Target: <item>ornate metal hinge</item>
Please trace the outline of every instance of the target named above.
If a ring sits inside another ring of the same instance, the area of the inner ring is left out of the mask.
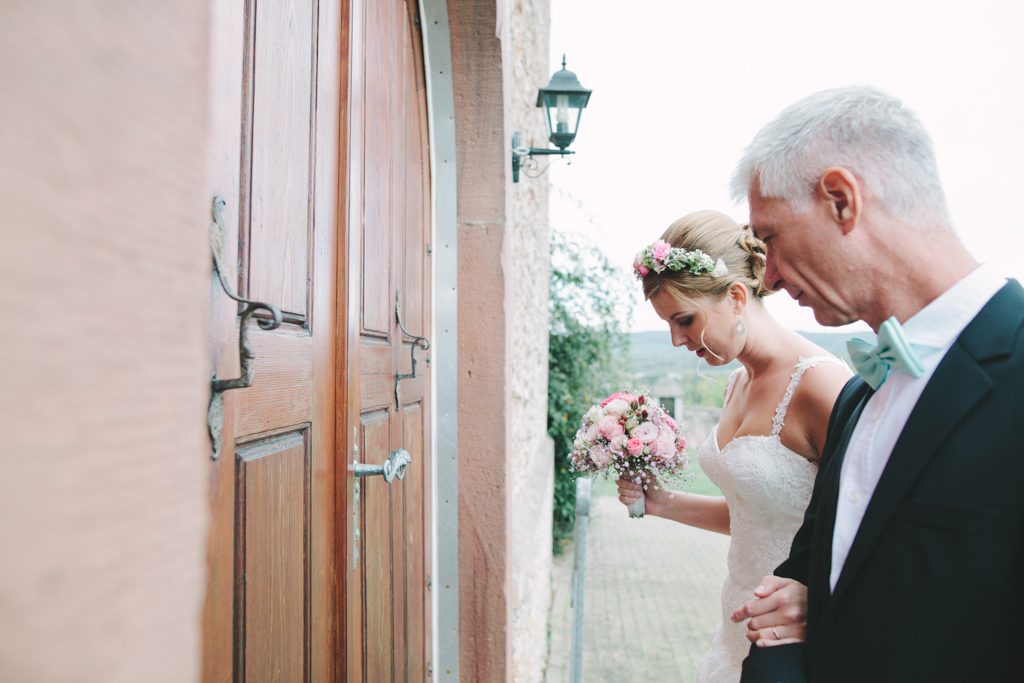
[[[396,409],[401,409],[401,379],[416,378],[416,367],[417,361],[415,355],[415,349],[418,345],[424,351],[430,350],[430,342],[428,338],[413,335],[407,332],[401,319],[400,291],[396,290],[396,304],[395,308],[397,321],[400,329],[403,334],[403,342],[408,341],[413,343],[410,348],[411,358],[411,373],[407,374],[396,374],[395,392],[396,400]]]
[[[224,265],[226,257],[226,231],[222,215],[223,209],[226,203],[222,197],[214,196],[212,210],[213,222],[210,227],[210,241],[213,254],[213,269],[225,293],[232,299],[247,305],[240,316],[239,347],[240,377],[232,379],[219,379],[214,375],[211,381],[211,398],[208,413],[208,424],[212,447],[211,459],[218,460],[222,447],[223,411],[223,392],[233,389],[251,387],[253,383],[252,368],[255,356],[248,340],[249,323],[255,313],[259,310],[269,311],[273,319],[258,319],[258,325],[265,330],[272,330],[278,328],[282,321],[282,314],[275,305],[250,300],[240,297],[227,282]]]

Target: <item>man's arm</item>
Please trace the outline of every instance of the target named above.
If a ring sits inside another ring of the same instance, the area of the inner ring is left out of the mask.
[[[803,641],[806,636],[807,591],[810,564],[811,548],[821,496],[823,476],[840,440],[841,434],[849,416],[848,412],[840,419],[841,407],[845,399],[858,383],[852,380],[843,389],[830,414],[826,441],[810,502],[804,516],[804,521],[794,538],[789,558],[776,568],[774,576],[766,576],[755,592],[756,598],[742,606],[733,613],[732,620],[737,623],[748,619],[748,638],[760,648]]]

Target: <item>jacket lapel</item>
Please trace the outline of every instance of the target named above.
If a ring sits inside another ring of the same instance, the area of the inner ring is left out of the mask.
[[[868,506],[830,601],[833,605],[840,599],[869,555],[897,509],[943,441],[982,398],[992,390],[993,381],[978,363],[1011,352],[1024,315],[1024,291],[1017,282],[1011,280],[989,302],[963,332],[940,363],[910,416],[895,446]],[[837,474],[830,502],[832,513],[830,530],[834,529],[839,479]],[[831,533],[829,534],[828,557],[831,561]]]
[[[866,510],[833,594],[833,599],[838,600],[860,568],[906,495],[942,442],[963,418],[992,388],[993,384],[988,376],[959,344],[954,344],[941,362],[910,416],[894,448]]]

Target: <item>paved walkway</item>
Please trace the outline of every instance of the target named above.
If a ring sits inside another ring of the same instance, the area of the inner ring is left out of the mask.
[[[710,630],[720,622],[720,593],[725,574],[729,537],[650,517],[638,520],[629,519],[625,509],[614,497],[603,496],[594,498],[588,532],[583,681],[590,683],[693,682],[697,663],[708,650]],[[573,557],[571,545],[555,562],[553,581],[554,592],[550,625],[550,651],[545,683],[568,683],[570,671],[572,611],[569,604]]]

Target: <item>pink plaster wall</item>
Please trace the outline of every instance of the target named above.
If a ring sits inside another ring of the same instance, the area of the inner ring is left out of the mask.
[[[511,575],[511,496],[510,475],[512,278],[509,266],[508,192],[502,52],[496,33],[496,0],[448,0],[453,69],[459,209],[459,480],[460,670],[462,681],[507,681],[511,679],[512,625]]]
[[[208,201],[204,193],[208,3],[204,0],[111,0],[96,2],[14,0],[0,7],[0,315],[5,324],[0,348],[0,682],[180,683],[198,680],[201,605],[205,589],[208,449],[205,433],[208,369],[206,304],[209,298]]]

